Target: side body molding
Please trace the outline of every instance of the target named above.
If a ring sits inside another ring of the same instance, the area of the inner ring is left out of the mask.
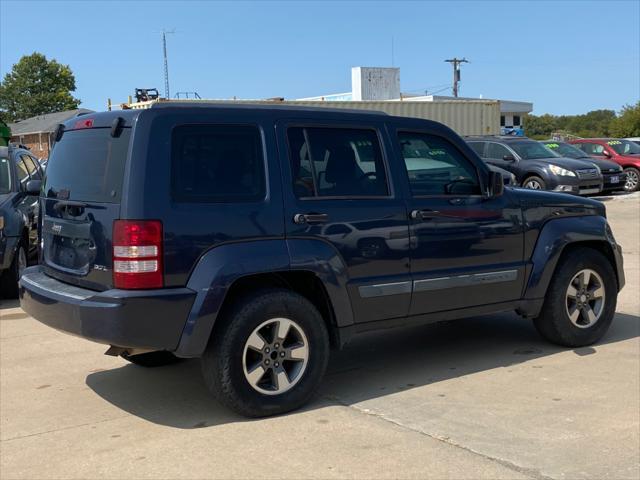
[[[617,273],[619,289],[624,285],[624,274],[622,268],[622,255],[619,247],[615,242],[605,218],[600,216],[578,216],[553,219],[545,223],[541,230],[531,257],[531,272],[525,289],[524,300],[542,299],[545,295],[560,257],[565,247],[571,244],[579,242],[601,242],[609,247],[615,261],[614,269]]]
[[[181,338],[175,353],[179,357],[200,357],[205,350],[218,315],[230,287],[236,280],[249,275],[296,270],[312,271],[322,281],[331,301],[339,327],[340,326],[353,324],[353,315],[346,287],[347,278],[345,265],[335,250],[324,242],[315,240],[295,240],[273,239],[224,244],[213,248],[202,256],[190,276],[187,287],[196,292],[196,298],[184,327]]]

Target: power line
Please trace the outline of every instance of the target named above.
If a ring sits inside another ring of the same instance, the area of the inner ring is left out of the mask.
[[[428,93],[428,95],[433,95],[442,92],[446,90],[448,90],[449,86],[447,84],[447,86],[438,90],[431,92],[425,92],[426,94]]]
[[[458,84],[460,80],[460,65],[463,63],[470,63],[466,58],[459,59],[455,57],[452,59],[448,59],[444,62],[452,63],[453,69],[453,87],[452,89],[454,97],[458,97]]]

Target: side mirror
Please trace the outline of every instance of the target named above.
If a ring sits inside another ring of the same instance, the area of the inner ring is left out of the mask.
[[[503,156],[503,160],[506,161],[512,162],[515,161],[515,157],[513,155],[509,154]]]
[[[501,196],[504,192],[504,180],[502,175],[500,172],[491,171],[489,174],[488,197],[492,198]]]
[[[42,184],[41,180],[29,180],[26,184],[25,188],[25,192],[29,195],[39,195],[41,188]]]
[[[604,151],[602,152],[605,157],[610,158],[612,157],[611,153],[606,150],[602,150]]]

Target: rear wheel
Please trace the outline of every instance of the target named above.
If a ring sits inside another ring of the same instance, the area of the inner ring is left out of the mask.
[[[27,253],[24,245],[24,241],[20,241],[9,269],[4,272],[0,278],[0,290],[3,298],[18,298],[18,282],[23,271],[27,266]]]
[[[626,182],[624,186],[624,190],[628,192],[633,192],[637,191],[640,187],[640,170],[633,167],[629,167],[624,169],[624,173],[626,174]]]
[[[534,321],[536,328],[543,337],[552,342],[566,347],[578,347],[593,344],[602,338],[611,324],[615,312],[617,297],[617,280],[613,269],[608,259],[601,253],[590,248],[580,248],[572,251],[562,258],[557,267],[547,293],[541,313]]]
[[[179,362],[181,359],[169,352],[165,351],[157,351],[134,355],[129,355],[125,353],[121,354],[121,357],[130,362],[136,365],[146,367],[158,367],[173,364]]]
[[[530,176],[524,180],[522,186],[525,188],[537,190],[546,190],[546,185],[543,179],[539,177],[535,176]]]
[[[278,289],[258,292],[239,301],[220,321],[202,359],[203,377],[208,388],[218,400],[229,408],[244,416],[257,417],[278,414],[298,408],[311,399],[320,383],[326,369],[329,353],[329,339],[324,320],[312,303],[305,298],[291,291]]]

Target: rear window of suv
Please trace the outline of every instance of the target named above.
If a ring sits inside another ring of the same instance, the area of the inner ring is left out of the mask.
[[[131,128],[123,128],[119,136],[111,137],[111,128],[97,128],[66,131],[60,141],[54,145],[47,168],[44,191],[47,197],[62,197],[66,199],[104,203],[116,203],[120,202],[126,160],[131,133]]]
[[[262,200],[265,196],[265,173],[262,140],[259,129],[255,126],[233,125],[184,125],[174,128],[172,135],[172,167],[171,176],[173,201],[180,202],[218,203],[253,202]]]

